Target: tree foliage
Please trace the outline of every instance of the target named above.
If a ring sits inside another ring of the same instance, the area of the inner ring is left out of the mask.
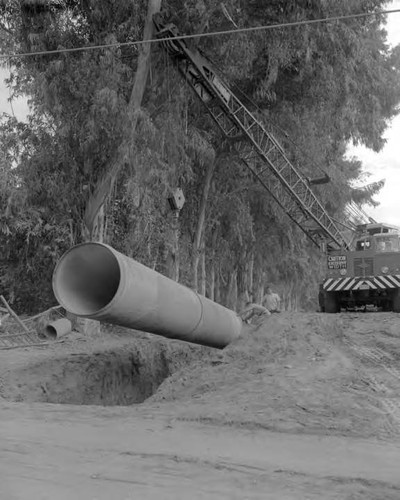
[[[4,114],[1,122],[0,139],[1,154],[0,221],[1,242],[0,277],[3,292],[21,310],[36,309],[52,303],[51,272],[59,256],[70,246],[83,240],[84,213],[90,197],[123,143],[125,161],[105,207],[106,218],[104,240],[123,252],[160,271],[168,272],[167,260],[171,250],[171,234],[176,226],[167,201],[173,189],[181,186],[187,199],[179,220],[179,253],[180,281],[204,289],[209,296],[234,307],[251,294],[256,300],[267,281],[277,284],[289,307],[310,307],[321,272],[321,258],[232,153],[200,104],[187,88],[160,47],[154,46],[149,78],[135,133],[129,136],[128,106],[141,48],[127,43],[142,38],[147,6],[147,1],[62,0],[48,9],[14,0],[1,4],[0,49],[4,52],[35,52],[110,44],[109,48],[11,58],[9,85],[13,96],[28,95],[31,115],[24,124]],[[388,48],[382,15],[363,18],[263,30],[250,33],[195,39],[189,43],[206,53],[240,98],[279,139],[290,158],[309,179],[327,172],[332,182],[315,190],[330,214],[342,219],[345,205],[353,200],[360,204],[372,203],[380,184],[354,189],[362,173],[362,164],[345,158],[346,144],[350,141],[378,150],[384,145],[383,133],[391,118],[397,114],[400,95],[400,50]],[[163,0],[165,15],[184,33],[201,33],[232,28],[286,23],[361,12],[371,13],[386,7],[388,0],[313,0],[271,1]]]

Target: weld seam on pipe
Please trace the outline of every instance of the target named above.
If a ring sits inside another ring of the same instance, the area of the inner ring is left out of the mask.
[[[193,335],[201,323],[203,318],[204,308],[203,303],[198,292],[197,292],[193,290],[193,291],[198,299],[200,303],[201,312],[200,313],[200,317],[197,323],[193,329],[187,334],[189,335]]]

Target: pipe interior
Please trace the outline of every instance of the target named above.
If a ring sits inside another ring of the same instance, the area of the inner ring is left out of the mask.
[[[94,243],[89,243],[73,249],[62,258],[56,269],[53,282],[54,292],[61,305],[74,314],[86,316],[94,314],[109,304],[117,292],[120,282],[121,275],[118,261],[112,251],[101,245]]]
[[[45,329],[45,334],[47,338],[56,339],[57,337],[57,330],[51,325],[47,325]]]

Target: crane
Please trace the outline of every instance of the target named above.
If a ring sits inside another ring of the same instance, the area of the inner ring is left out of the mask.
[[[197,50],[190,49],[180,35],[175,25],[164,21],[162,14],[156,14],[153,19],[158,37],[162,39],[162,45],[183,77],[201,101],[226,138],[232,141],[233,146],[238,156],[259,182],[289,217],[307,236],[319,248],[326,246],[327,250],[350,249],[350,243],[339,228],[337,224],[329,215],[310,187],[314,183],[306,178],[293,164],[279,142],[238,98],[213,67],[212,63]]]
[[[372,308],[400,312],[400,228],[385,224],[378,223],[352,204],[346,206],[347,224],[334,220],[327,212],[311,188],[312,185],[324,183],[330,179],[327,175],[311,181],[293,164],[277,139],[239,99],[206,57],[198,49],[190,49],[174,24],[165,22],[161,13],[153,17],[157,35],[163,47],[182,76],[206,108],[209,114],[227,139],[231,141],[238,156],[258,181],[288,216],[307,236],[312,242],[327,253],[327,268],[326,277],[320,285],[319,302],[321,311],[331,313],[338,312],[342,309]]]

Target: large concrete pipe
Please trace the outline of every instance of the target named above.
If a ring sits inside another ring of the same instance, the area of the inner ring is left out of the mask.
[[[74,247],[65,253],[56,266],[53,277],[53,290],[58,301],[67,310],[79,316],[102,321],[185,341],[214,347],[223,348],[240,335],[242,323],[239,317],[232,311],[204,297],[126,256],[107,245],[96,243],[85,243]]]

